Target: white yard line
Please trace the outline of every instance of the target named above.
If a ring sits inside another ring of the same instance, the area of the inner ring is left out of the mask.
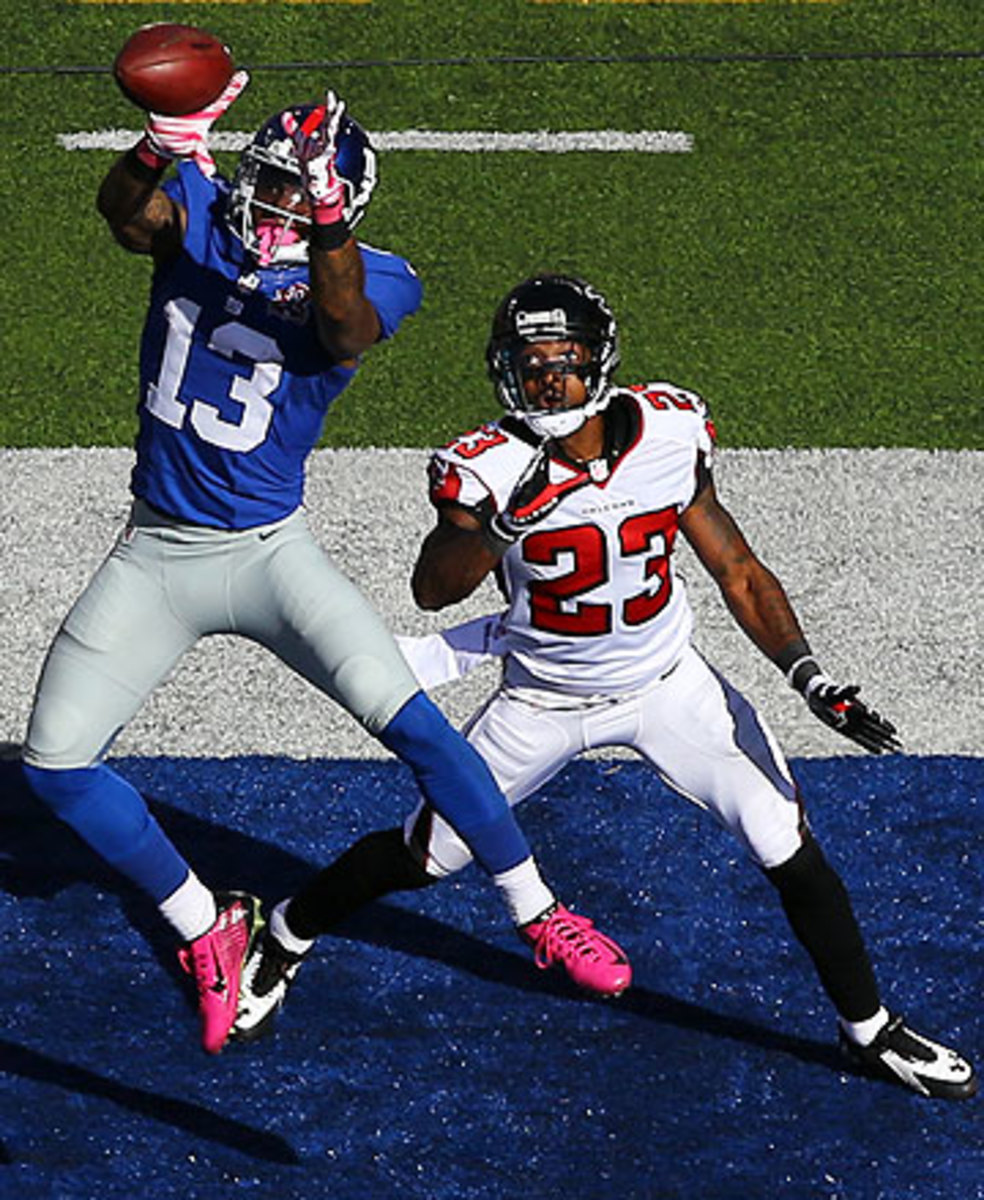
[[[380,151],[426,151],[464,153],[509,152],[560,153],[578,152],[689,153],[694,149],[694,135],[681,131],[662,130],[622,131],[617,130],[561,131],[540,130],[510,133],[494,131],[444,131],[411,129],[402,131],[376,132],[371,133],[373,145]],[[104,129],[57,134],[56,141],[69,151],[101,150],[122,151],[133,145],[139,136],[139,130]],[[252,132],[215,132],[210,139],[210,146],[217,151],[241,151],[253,137]]]

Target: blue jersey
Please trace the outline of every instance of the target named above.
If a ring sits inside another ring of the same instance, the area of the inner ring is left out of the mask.
[[[320,344],[308,302],[309,276],[306,264],[258,270],[223,218],[229,184],[219,178],[208,181],[194,165],[183,163],[164,189],[185,208],[189,219],[181,256],[155,271],[140,353],[141,396],[136,464],[131,481],[133,493],[182,522],[239,530],[284,518],[302,502],[305,459],[317,443],[328,408],[354,377],[355,368],[338,365]],[[409,263],[397,256],[360,245],[366,272],[365,291],[378,313],[383,338],[392,337],[402,320],[420,307],[421,286]]]

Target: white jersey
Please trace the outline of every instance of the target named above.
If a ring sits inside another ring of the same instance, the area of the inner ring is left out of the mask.
[[[713,448],[713,429],[701,397],[665,382],[616,389],[606,413],[606,427],[622,432],[608,459],[592,465],[592,473],[560,457],[550,460],[550,482],[571,492],[504,554],[499,577],[509,606],[505,616],[506,682],[510,686],[564,693],[568,697],[618,695],[643,689],[675,666],[689,642],[693,618],[682,580],[674,572],[673,552],[680,516],[707,477]],[[461,437],[433,455],[431,500],[439,507],[449,502],[480,511],[503,508],[537,447],[522,427],[507,417]]]

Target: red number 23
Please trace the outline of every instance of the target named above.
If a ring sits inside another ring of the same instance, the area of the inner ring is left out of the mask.
[[[562,554],[573,556],[573,567],[561,576],[530,582],[531,622],[534,628],[570,636],[597,636],[611,633],[613,626],[613,613],[611,604],[584,601],[577,598],[608,581],[609,575],[605,532],[596,525],[583,525],[567,529],[536,532],[525,537],[522,544],[524,561],[539,565],[555,565]],[[621,618],[627,626],[639,626],[654,618],[668,603],[672,588],[669,561],[678,528],[676,508],[670,507],[625,518],[617,530],[618,552],[623,557],[646,555],[643,565],[644,578],[654,585],[626,598],[621,605]]]

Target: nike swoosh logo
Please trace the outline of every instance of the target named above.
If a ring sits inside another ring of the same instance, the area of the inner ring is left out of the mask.
[[[228,991],[227,981],[217,960],[215,960],[216,972],[216,981],[210,986],[209,990],[218,994],[226,994]]]

